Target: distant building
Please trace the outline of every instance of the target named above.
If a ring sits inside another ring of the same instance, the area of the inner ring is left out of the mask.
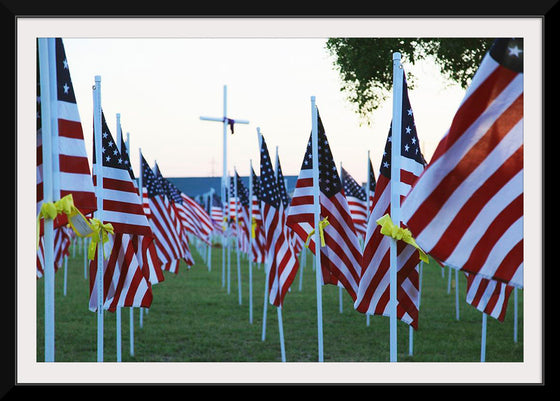
[[[208,193],[213,189],[219,195],[221,195],[221,189],[220,189],[222,177],[165,177],[170,181],[180,190],[186,195],[194,199]],[[295,188],[297,176],[284,176],[285,181],[288,194],[291,196]],[[242,182],[248,187],[249,184],[248,177],[241,177]]]

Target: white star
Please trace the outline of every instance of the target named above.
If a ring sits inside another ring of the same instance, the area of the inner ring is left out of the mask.
[[[387,162],[383,162],[383,167],[388,168],[389,168],[389,163]]]
[[[411,129],[410,126],[407,126],[406,129],[406,133],[409,134],[411,133]]]
[[[410,151],[409,150],[409,147],[407,143],[405,146],[406,147],[404,147],[406,152]]]
[[[412,109],[408,109],[407,112],[409,116],[412,116],[413,112],[412,113]]]
[[[63,65],[64,69],[68,69],[68,64],[66,58],[63,62]]]
[[[510,47],[508,48],[509,52],[509,55],[512,56],[519,57],[520,53],[524,52],[523,51],[521,48],[520,50],[516,44],[514,47]]]
[[[69,88],[69,87],[66,82],[63,87],[65,95],[66,94],[68,94]]]

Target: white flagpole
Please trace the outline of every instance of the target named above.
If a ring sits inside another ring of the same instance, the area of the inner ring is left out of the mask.
[[[242,296],[241,279],[240,256],[240,249],[239,247],[240,239],[239,220],[240,222],[239,203],[238,195],[237,178],[237,172],[234,166],[234,183],[235,203],[236,217],[235,221],[236,227],[236,246],[237,268],[238,294],[238,302],[240,306],[242,303]]]
[[[370,189],[371,181],[370,177],[371,173],[370,169],[371,165],[370,158],[370,150],[368,150],[367,167],[366,169],[367,173],[366,196],[366,222],[370,221],[369,220],[370,214]],[[370,327],[370,316],[371,315],[366,312],[366,325]],[[362,251],[362,253],[365,247],[365,240],[364,238]]]
[[[403,72],[401,64],[401,54],[396,51],[393,55],[393,105],[392,124],[391,147],[391,218],[395,226],[400,227],[400,171],[401,137],[402,99],[403,77]],[[397,362],[397,272],[398,268],[397,263],[397,242],[392,237],[390,247],[390,362]]]
[[[51,98],[52,93],[51,86],[56,87],[56,80],[52,81],[55,72],[49,71],[56,66],[50,63],[49,53],[55,50],[51,43],[54,39],[38,38],[41,95],[42,145],[43,171],[43,203],[53,202],[54,185],[53,180],[53,127],[51,122],[54,118],[52,107],[54,102]],[[45,323],[44,327],[45,337],[45,362],[54,362],[55,344],[54,332],[55,328],[55,317],[54,264],[54,228],[53,220],[44,218],[44,285]]]
[[[341,286],[339,282],[337,285],[338,289],[339,307],[339,313],[343,313],[343,294]],[[342,181],[342,162],[340,162],[340,175]]]
[[[281,354],[282,362],[286,362],[285,348],[284,341],[283,327],[282,312],[282,308],[281,303],[277,308],[277,315],[278,321],[279,335],[281,350]],[[279,163],[278,146],[276,146],[276,156],[275,177],[278,185],[284,185],[284,183],[280,184],[279,179]],[[277,285],[279,289],[279,294],[281,291],[281,287],[279,278],[278,273],[278,267],[275,272],[276,276]],[[283,202],[280,198],[280,206],[283,210]]]
[[[252,263],[253,235],[252,222],[253,216],[252,214],[253,202],[252,198],[253,196],[252,173],[253,169],[252,165],[252,161],[250,158],[249,181],[249,224],[251,224],[249,235],[249,321],[252,325],[253,321],[253,311],[252,278]]]
[[[518,292],[517,287],[514,287],[514,332],[513,334],[514,338],[514,342],[517,343],[518,341]]]
[[[121,313],[121,307],[117,305],[116,310],[116,354],[117,362],[122,362],[122,351],[121,346],[122,342],[121,338],[122,336]],[[117,135],[116,142],[116,146],[120,153],[122,151],[121,147],[122,135],[120,123],[120,113],[116,113],[116,129]]]
[[[267,269],[266,262],[264,263],[265,273],[265,288],[264,295],[263,314],[263,318],[262,333],[261,338],[264,342],[266,335],[267,312],[268,302],[268,291],[269,273],[269,269]],[[262,135],[261,137],[260,127],[257,127],[258,140],[259,146],[259,153],[262,146]]]
[[[319,198],[320,194],[319,183],[319,169],[318,146],[318,119],[315,96],[311,96],[312,131],[312,146],[313,174],[314,213],[314,224],[315,262],[317,305],[318,342],[318,361],[323,363],[323,339],[322,304],[322,271],[321,267],[320,246],[321,246],[319,229],[320,215],[320,203]]]
[[[64,258],[64,280],[63,291],[63,295],[66,296],[67,294],[67,284],[68,262],[68,255],[65,255]]]
[[[103,222],[103,182],[102,159],[102,137],[101,132],[102,128],[101,91],[101,76],[97,75],[95,78],[95,85],[93,89],[94,119],[94,129],[96,160],[95,168],[96,170],[96,184],[95,191],[97,199],[97,208],[95,215],[99,221]],[[103,338],[103,279],[103,243],[101,240],[101,230],[99,234],[100,238],[97,247],[97,275],[96,279],[97,283],[97,362],[103,362],[103,349],[104,345]]]
[[[480,360],[481,362],[485,362],[486,348],[486,342],[487,322],[487,314],[483,312],[482,315],[482,323],[481,344],[481,351]]]
[[[456,314],[456,320],[460,320],[460,313],[459,294],[459,270],[455,268],[455,294]]]
[[[231,278],[231,239],[229,234],[231,233],[230,227],[226,228],[227,238],[227,294],[230,294]],[[229,204],[230,200],[228,196],[228,200],[226,204],[226,207],[228,211],[228,217],[229,215],[230,208]],[[230,178],[229,173],[227,177],[228,187],[228,192],[229,190],[229,186]],[[229,226],[229,218],[227,224]]]

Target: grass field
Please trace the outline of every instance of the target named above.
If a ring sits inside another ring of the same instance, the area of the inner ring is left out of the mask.
[[[148,313],[144,312],[140,328],[139,309],[134,309],[134,356],[130,352],[130,308],[122,308],[122,362],[281,362],[277,309],[269,304],[267,309],[266,338],[262,341],[265,272],[263,266],[252,265],[253,321],[250,323],[249,272],[247,259],[241,257],[241,281],[242,299],[239,305],[236,253],[232,250],[229,286],[226,266],[225,282],[222,286],[222,252],[220,247],[213,247],[211,271],[205,263],[192,244],[191,250],[196,263],[189,269],[182,263],[177,275],[165,271],[165,280],[153,287],[154,300]],[[409,355],[409,327],[402,322],[398,323],[398,362],[480,362],[482,314],[465,302],[466,278],[459,274],[459,319],[456,318],[455,289],[455,272],[448,292],[448,271],[433,263],[423,267],[419,329],[413,334],[413,353]],[[322,288],[324,362],[389,362],[389,317],[371,316],[368,325],[366,316],[353,310],[351,298],[343,292],[341,313],[338,287],[330,285]],[[63,295],[64,269],[57,271],[55,279],[55,362],[95,362],[97,358],[97,315],[88,310],[89,280],[84,277],[84,257],[77,248],[74,257],[71,248],[67,268],[67,294]],[[318,357],[316,291],[312,257],[309,252],[306,266],[299,271],[282,309],[286,362],[316,362]],[[486,353],[486,362],[523,362],[523,291],[518,291],[518,340],[514,342],[514,297],[512,293],[504,323],[488,317]],[[104,325],[104,361],[116,362],[116,313],[105,312]],[[37,279],[37,362],[44,361],[44,279]]]

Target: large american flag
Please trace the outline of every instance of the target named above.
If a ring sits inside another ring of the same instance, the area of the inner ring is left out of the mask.
[[[276,306],[282,306],[284,298],[296,275],[299,263],[287,236],[286,227],[283,223],[284,219],[284,210],[280,196],[277,180],[273,171],[273,167],[264,137],[261,135],[260,162],[260,180],[259,197],[261,205],[261,210],[266,241],[266,267],[269,279],[268,283],[269,301]]]
[[[440,142],[428,166],[406,199],[403,205],[402,217],[422,249],[448,266],[518,287],[523,287],[523,74],[523,39],[496,39],[482,61],[446,134]]]
[[[80,116],[70,74],[69,66],[62,39],[56,38],[52,39],[55,45],[56,75],[56,92],[56,98],[51,103],[51,111],[56,122],[53,128],[53,183],[54,191],[53,200],[55,201],[67,195],[72,194],[74,205],[86,216],[97,209],[95,193],[86,150]],[[41,90],[48,91],[48,88],[41,88],[39,66],[37,62],[37,181],[36,185],[37,207],[37,214],[40,210],[43,202],[43,191],[42,124],[46,122],[41,120]],[[54,227],[59,227],[67,223],[66,215],[61,214],[54,220]]]
[[[342,184],[334,161],[321,119],[318,114],[318,154],[319,166],[314,167],[319,169],[319,186],[320,192],[319,199],[321,219],[327,218],[329,223],[324,229],[325,246],[320,248],[322,275],[324,284],[336,284],[341,283],[355,301],[361,270],[361,249]],[[312,145],[310,136],[301,169],[291,203],[288,212],[287,225],[305,241],[315,226],[314,222],[313,195],[313,172]],[[315,254],[315,244],[312,237],[309,242],[309,248]]]
[[[368,221],[363,256],[363,269],[360,281],[358,294],[354,306],[356,310],[363,313],[390,316],[390,246],[392,238],[382,234],[376,220],[390,212],[391,202],[391,140],[393,133],[391,125],[386,144],[374,195],[372,210]],[[412,246],[397,240],[397,318],[417,329],[418,325],[419,283],[418,265],[419,261],[419,252]],[[417,178],[422,172],[426,163],[420,150],[413,114],[408,95],[406,80],[403,81],[401,133],[395,133],[401,136],[401,153],[395,157],[400,157],[400,182],[398,186],[401,202]]]
[[[367,194],[365,189],[361,187],[349,173],[342,166],[341,171],[341,177],[342,183],[356,231],[361,238],[365,238],[367,214]]]
[[[152,241],[153,234],[148,221],[143,211],[142,202],[138,189],[134,181],[128,156],[122,154],[107,125],[104,114],[102,112],[101,141],[102,155],[97,155],[95,151],[95,136],[93,141],[94,145],[93,160],[94,165],[101,161],[103,205],[102,219],[104,223],[110,223],[114,229],[110,245],[105,247],[109,252],[103,260],[103,292],[104,296],[103,307],[111,311],[115,311],[117,307],[149,307],[153,299],[148,264],[144,267],[138,261],[138,253],[143,256],[141,244],[138,237],[146,238],[146,247]],[[93,312],[98,308],[97,291],[98,280],[96,279],[98,263],[97,254],[90,264],[90,299],[89,307]],[[97,182],[98,176],[94,175],[94,182]]]

